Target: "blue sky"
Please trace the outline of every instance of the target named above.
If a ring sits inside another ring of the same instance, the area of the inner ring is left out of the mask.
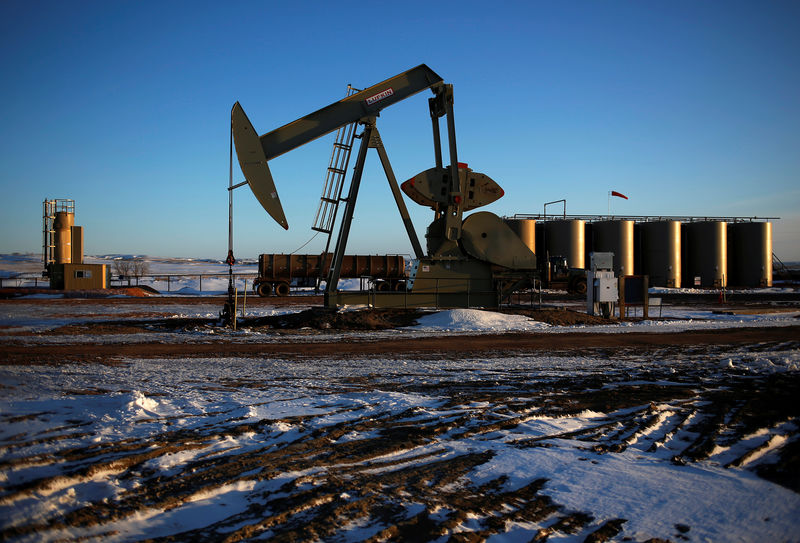
[[[261,134],[344,97],[347,83],[364,88],[424,62],[454,86],[459,159],[496,180],[507,195],[484,209],[500,215],[541,212],[544,202],[566,198],[569,214],[606,214],[610,189],[630,196],[612,201],[612,214],[781,217],[774,225],[775,252],[784,260],[800,260],[800,3],[791,1],[527,2],[194,2],[45,2],[8,0],[0,3],[0,119],[1,252],[41,251],[41,203],[46,197],[76,200],[76,224],[84,226],[86,253],[223,258],[227,250],[227,196],[230,107],[238,99]],[[309,240],[332,143],[330,135],[273,160],[270,164],[290,226],[288,233],[271,220],[245,187],[235,192],[235,245],[237,257],[252,257],[263,252],[292,252]],[[370,151],[348,251],[364,253],[411,253],[376,154]],[[377,124],[400,182],[434,165],[426,92],[384,110]],[[407,200],[418,234],[422,237],[433,212]],[[317,253],[324,245],[320,235],[302,250]],[[234,182],[243,180],[237,165]]]

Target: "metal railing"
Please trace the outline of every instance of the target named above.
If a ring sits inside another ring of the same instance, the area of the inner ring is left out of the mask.
[[[505,294],[501,293],[503,285],[502,280],[491,290],[473,288],[473,281],[468,278],[457,279],[466,287],[462,290],[454,290],[453,277],[426,277],[425,281],[433,281],[433,285],[423,289],[382,290],[379,286],[379,282],[369,280],[368,287],[364,288],[363,282],[360,290],[344,291],[337,291],[336,295],[338,300],[349,298],[352,302],[358,299],[374,307],[387,307],[387,303],[392,307],[400,308],[429,307],[435,308],[472,307],[473,301],[477,306],[502,307],[511,305],[534,306],[542,307],[541,280],[531,277],[531,284],[521,289]]]
[[[110,276],[109,281],[109,286],[114,287],[138,286],[145,285],[150,286],[154,283],[167,283],[167,292],[172,292],[172,287],[182,281],[198,279],[198,291],[203,292],[203,280],[214,278],[228,278],[228,273],[202,273],[200,274],[149,274],[136,277]],[[10,277],[0,277],[0,288],[6,287],[23,288],[50,288],[50,279],[39,274],[18,274]],[[234,283],[238,280],[244,280],[246,284],[251,283],[253,278],[257,277],[257,273],[240,273],[233,275]]]
[[[466,306],[470,307],[470,299],[480,299],[485,296],[496,298],[498,293],[494,290],[489,291],[481,290],[472,290],[470,279],[463,279],[467,284],[465,291],[452,291],[451,278],[434,278],[435,283],[433,288],[410,290],[405,289],[397,291],[379,290],[374,282],[367,290],[355,291],[339,291],[345,295],[349,293],[357,294],[361,293],[366,294],[369,304],[375,307],[382,307],[379,298],[385,296],[402,299],[402,308],[410,308],[419,307],[419,300],[425,298],[428,302],[428,307],[440,308],[445,307],[461,307],[465,305],[461,303],[452,304],[452,300],[460,299],[465,301]],[[441,287],[440,281],[448,281],[447,287]]]
[[[154,288],[152,284],[166,282],[167,286],[166,292],[171,292],[173,285],[183,281],[194,279],[198,279],[198,291],[203,293],[203,279],[220,278],[227,279],[229,277],[228,273],[203,273],[199,274],[151,274],[134,277],[116,276],[112,276],[110,280],[110,285],[123,287],[128,286],[139,286],[143,283]],[[246,284],[250,284],[254,278],[259,275],[256,273],[242,273],[233,275],[234,284],[238,280],[244,279]]]
[[[374,304],[375,297],[387,293],[406,298],[415,295],[432,295],[436,307],[447,304],[442,302],[455,296],[465,296],[468,304],[471,297],[483,298],[488,295],[498,294],[496,290],[489,291],[473,289],[469,278],[462,279],[466,284],[466,291],[452,291],[452,284],[441,288],[439,278],[435,278],[435,286],[429,290],[412,292],[404,289],[395,291],[379,289],[380,281],[368,276],[360,276],[361,290],[342,292],[366,293]],[[197,291],[203,292],[203,281],[211,279],[228,279],[228,273],[202,273],[198,274],[149,274],[136,277],[110,276],[109,287],[136,287],[144,285],[163,292],[163,288],[159,290],[153,284],[166,283],[166,292],[170,293],[174,287],[184,288],[183,281],[197,279]],[[0,277],[0,287],[21,287],[49,288],[49,278],[36,274],[20,274],[12,277]],[[538,293],[538,305],[541,305],[541,283],[535,279],[532,287],[514,293],[518,303],[522,303],[522,297],[530,297],[529,304],[533,306],[536,302],[535,297]],[[258,277],[258,273],[241,273],[233,275],[234,284],[243,280],[245,288],[249,288],[254,278]],[[503,305],[503,300],[497,299],[498,305]],[[452,278],[445,278],[450,282]]]
[[[530,219],[547,221],[552,220],[583,220],[587,222],[595,222],[611,220],[631,220],[635,222],[673,221],[686,222],[702,222],[706,221],[735,223],[744,222],[767,222],[781,219],[778,217],[765,217],[709,216],[670,216],[666,215],[652,216],[643,216],[619,214],[595,215],[577,214],[548,215],[545,213],[540,214],[516,214],[510,217],[504,218],[519,219]]]
[[[17,274],[17,275],[6,277],[0,277],[0,288],[7,287],[11,287],[20,288],[25,287],[42,288],[49,287],[50,283],[50,279],[39,274]]]

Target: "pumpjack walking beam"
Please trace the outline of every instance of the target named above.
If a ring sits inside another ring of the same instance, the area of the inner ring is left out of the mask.
[[[286,229],[288,225],[267,162],[272,159],[348,124],[356,122],[364,126],[362,138],[327,286],[326,293],[336,291],[342,259],[346,246],[367,150],[374,137],[381,142],[374,122],[381,110],[429,87],[435,95],[430,102],[431,114],[434,127],[434,141],[437,164],[441,161],[441,146],[438,127],[438,118],[446,115],[450,158],[450,186],[449,203],[446,207],[446,236],[452,240],[460,239],[463,204],[462,191],[459,180],[453,114],[453,96],[452,85],[446,85],[440,76],[422,64],[265,134],[259,137],[238,102],[234,105],[232,116],[237,156],[247,183],[267,212]],[[376,144],[380,158],[418,258],[423,255],[382,144]]]
[[[266,159],[270,160],[335,130],[344,125],[369,117],[378,115],[381,110],[418,93],[426,89],[444,85],[442,78],[423,64],[361,91],[265,134],[259,137]]]

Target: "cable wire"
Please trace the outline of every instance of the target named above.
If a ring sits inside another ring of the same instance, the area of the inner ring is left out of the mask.
[[[301,250],[302,249],[312,241],[319,233],[319,231],[317,231],[311,238],[302,245],[290,253],[290,254],[294,254]]]

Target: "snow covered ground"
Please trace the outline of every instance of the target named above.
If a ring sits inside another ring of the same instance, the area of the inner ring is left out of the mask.
[[[672,332],[690,330],[713,329],[744,327],[759,327],[790,326],[797,325],[800,311],[777,311],[774,313],[738,314],[674,307],[663,310],[663,320],[627,321],[605,325],[588,325],[552,326],[521,315],[509,315],[474,309],[457,309],[438,311],[422,318],[411,330],[440,333],[492,333],[534,331],[545,333],[572,333],[576,332],[595,333],[656,332]]]
[[[446,529],[441,541],[456,533],[475,532],[492,541],[529,541],[538,534],[559,542],[580,541],[605,526],[619,526],[615,540],[730,541],[800,541],[800,495],[757,474],[780,462],[782,450],[799,439],[800,419],[794,409],[800,365],[800,337],[796,342],[730,348],[597,351],[562,356],[528,355],[462,359],[413,357],[284,360],[262,357],[162,359],[131,358],[52,365],[0,365],[0,539],[5,541],[128,540],[174,536],[181,540],[237,538],[353,541]],[[589,327],[553,327],[524,317],[477,310],[432,311],[411,328],[378,333],[394,337],[436,334],[670,331],[709,328],[797,325],[797,313],[735,315],[669,306],[663,314],[676,320]],[[98,304],[93,302],[44,304],[22,299],[0,305],[0,356],[4,342],[207,342],[203,333],[97,336],[36,334],[68,324],[142,318],[143,306]],[[169,303],[156,296],[145,306],[149,318],[215,317],[221,309],[214,303]],[[225,341],[310,341],[309,336],[274,336],[244,331],[226,333]],[[302,309],[258,306],[249,315],[267,315]],[[350,341],[364,332],[324,336],[326,340]]]
[[[800,357],[796,347],[767,353],[730,352],[653,360],[630,355],[614,359],[599,357],[523,357],[463,360],[282,360],[256,359],[126,360],[116,366],[88,363],[59,366],[13,366],[0,368],[0,528],[6,541],[49,541],[95,537],[109,541],[127,541],[178,534],[189,540],[193,529],[220,535],[276,515],[276,504],[336,481],[334,501],[344,507],[367,497],[368,490],[347,480],[388,475],[483,455],[440,491],[445,503],[434,503],[425,492],[408,489],[390,499],[410,517],[425,508],[431,515],[449,516],[458,504],[445,502],[487,485],[511,493],[544,478],[541,492],[564,512],[588,512],[594,520],[576,534],[553,532],[550,541],[578,541],[610,519],[626,519],[620,537],[675,539],[679,526],[688,527],[691,541],[797,541],[800,533],[800,495],[754,475],[750,468],[775,459],[768,454],[797,432],[798,420],[779,420],[719,446],[704,460],[683,465],[670,460],[696,437],[689,421],[705,417],[701,407],[709,399],[700,394],[670,397],[653,405],[635,405],[607,412],[585,409],[549,410],[542,391],[571,376],[604,379],[610,389],[651,384],[682,389],[689,373],[699,375],[714,388],[726,381],[797,371]],[[527,541],[554,521],[551,516],[538,521],[512,515],[492,541]],[[424,427],[443,423],[430,439],[409,439],[384,452],[387,425]],[[381,531],[382,521],[371,517],[363,523],[339,526],[329,540],[360,541]],[[612,454],[597,448],[585,435],[601,433],[606,437],[622,432],[626,448]],[[324,438],[304,465],[283,464],[293,447]],[[486,527],[487,517],[476,514],[460,523],[455,532]],[[374,449],[340,459],[336,451],[372,444]],[[763,448],[735,467],[727,464],[760,444]],[[649,419],[635,431],[622,431],[631,420]],[[329,461],[310,460],[322,454],[334,455]],[[175,501],[161,494],[176,492]]]
[[[521,315],[512,315],[476,309],[455,309],[430,312],[419,319],[417,325],[401,329],[370,332],[375,337],[407,337],[433,334],[461,334],[518,332],[561,333],[575,333],[670,332],[745,327],[773,327],[797,325],[800,311],[777,310],[773,313],[741,314],[718,312],[712,310],[672,307],[663,309],[663,317],[669,320],[628,321],[603,325],[552,326]],[[65,325],[107,321],[142,320],[143,306],[122,304],[114,306],[104,302],[83,301],[79,304],[40,304],[41,295],[33,295],[0,306],[0,341],[18,340],[33,343],[51,341],[65,342],[114,341],[112,337],[60,336],[56,337],[20,335],[49,330]],[[212,319],[218,317],[221,307],[217,300],[202,304],[165,302],[158,298],[151,298],[144,314],[149,318],[197,318]],[[182,334],[176,341],[203,341],[207,334],[222,332],[233,342],[270,341],[274,334],[249,330],[245,324],[237,332],[209,330],[200,330],[195,334]],[[244,313],[246,317],[268,316],[305,310],[308,306],[289,306],[249,305]],[[125,341],[132,342],[152,339],[152,334],[148,333],[139,337],[135,334],[125,334]],[[360,331],[339,333],[342,340],[363,335]]]

